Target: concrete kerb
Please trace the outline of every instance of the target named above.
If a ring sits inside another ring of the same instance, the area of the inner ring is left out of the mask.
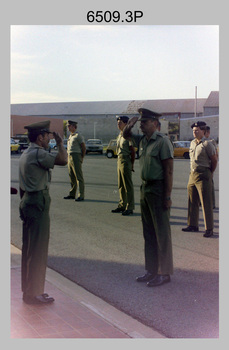
[[[158,339],[167,338],[155,330],[142,324],[142,323],[136,320],[124,313],[87,291],[83,288],[51,269],[47,268],[46,276],[46,280],[52,284],[57,288],[67,295],[72,299],[80,303],[101,317],[132,338],[139,338]],[[21,250],[12,245],[11,246],[11,268],[21,266]]]

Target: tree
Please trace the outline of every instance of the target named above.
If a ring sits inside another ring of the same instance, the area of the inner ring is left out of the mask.
[[[63,129],[64,137],[67,138],[67,120],[63,120]]]

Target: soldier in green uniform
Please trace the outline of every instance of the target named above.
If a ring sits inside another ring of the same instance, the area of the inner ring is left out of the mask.
[[[193,130],[193,135],[195,138],[190,145],[190,174],[187,188],[188,190],[188,226],[181,230],[185,232],[198,232],[199,210],[200,203],[201,203],[205,225],[205,230],[204,237],[211,237],[213,234],[213,208],[212,185],[212,177],[217,165],[217,157],[216,150],[211,141],[204,140],[206,122],[199,121],[190,126]]]
[[[170,217],[171,197],[173,174],[173,148],[171,143],[167,136],[157,131],[159,114],[141,107],[138,111],[141,116],[131,118],[127,124],[123,132],[123,136],[127,139],[131,137],[139,147],[139,157],[140,173],[142,181],[140,203],[143,228],[143,233],[145,244],[145,274],[136,278],[137,282],[147,282],[147,286],[152,287],[159,286],[170,281],[170,276],[173,272],[172,242],[171,238]],[[130,132],[132,128],[139,119],[140,125],[143,135],[134,135]]]
[[[132,171],[134,171],[135,150],[131,141],[125,139],[122,134],[123,130],[127,123],[129,119],[127,116],[117,116],[117,122],[120,133],[117,139],[117,153],[118,159],[117,164],[118,180],[119,196],[120,198],[118,206],[116,209],[112,210],[113,213],[118,213],[122,212],[123,216],[132,214],[135,206],[134,199],[134,191],[132,179]]]
[[[67,154],[63,144],[62,139],[58,133],[53,132],[53,136],[56,141],[58,149],[57,154],[47,152],[49,141],[49,129],[50,121],[45,121],[24,126],[28,131],[28,135],[30,142],[29,148],[25,150],[19,160],[19,173],[20,195],[21,199],[20,206],[20,215],[23,222],[22,269],[22,283],[23,301],[29,304],[46,303],[54,302],[54,298],[48,296],[44,291],[45,278],[50,230],[50,225],[49,210],[50,204],[49,187],[51,179],[51,174],[50,170],[56,165],[67,165]]]
[[[67,125],[70,132],[71,133],[68,139],[67,145],[68,161],[68,168],[71,187],[70,191],[68,196],[64,197],[64,199],[74,199],[77,201],[83,201],[85,193],[85,186],[83,174],[82,167],[83,160],[86,153],[86,148],[83,136],[77,132],[77,122],[69,120]],[[78,197],[75,199],[77,188],[79,188]]]
[[[215,140],[211,138],[210,137],[210,128],[211,127],[207,126],[205,128],[205,133],[204,138],[208,141],[212,142],[212,143],[216,150],[217,159],[218,161],[218,155],[217,144]],[[213,210],[215,207],[215,194],[214,181],[212,176],[212,189],[213,205]]]

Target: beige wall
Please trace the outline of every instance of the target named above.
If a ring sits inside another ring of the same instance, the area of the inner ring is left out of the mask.
[[[193,139],[193,135],[191,125],[196,121],[200,120],[205,122],[211,129],[211,135],[210,137],[215,139],[217,141],[219,138],[219,117],[217,116],[207,116],[209,117],[193,118],[185,120],[180,120],[180,140],[191,140]]]

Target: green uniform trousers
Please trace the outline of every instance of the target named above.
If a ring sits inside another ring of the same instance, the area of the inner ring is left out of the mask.
[[[75,197],[76,195],[77,188],[79,188],[79,192],[78,195],[82,198],[84,198],[84,194],[85,188],[84,179],[82,169],[82,155],[79,153],[73,153],[69,155],[68,156],[68,168],[71,187],[69,194],[71,196]]]
[[[142,223],[143,227],[143,234],[145,245],[145,269],[152,274],[160,274],[165,275],[173,273],[172,241],[171,237],[170,218],[170,210],[163,209],[163,180],[156,180],[149,183],[142,184],[141,189],[141,195],[140,199]]]
[[[189,181],[187,186],[188,194],[188,225],[193,226],[198,226],[199,218],[199,210],[200,202],[202,207],[205,226],[205,230],[213,230],[213,208],[212,185],[212,174],[209,168],[199,167],[197,171],[190,171]]]
[[[34,192],[31,193],[25,192],[20,203],[20,216],[23,221],[22,254],[21,274],[22,290],[24,293],[30,296],[37,296],[44,293],[45,278],[48,252],[48,248],[50,232],[50,226],[49,209],[51,200],[47,189],[42,191]]]
[[[118,177],[118,181],[119,197],[120,199],[118,207],[127,210],[134,210],[135,206],[134,199],[134,191],[132,179],[132,167],[131,160],[129,156],[118,156],[117,169]]]

